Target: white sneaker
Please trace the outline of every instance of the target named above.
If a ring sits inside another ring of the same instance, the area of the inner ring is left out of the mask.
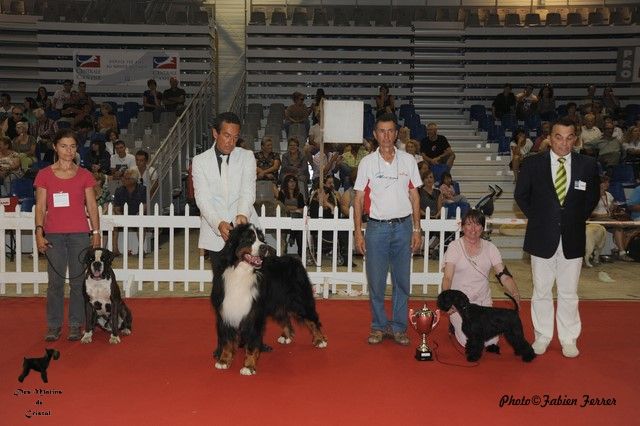
[[[545,341],[539,340],[535,340],[533,344],[532,345],[533,350],[536,355],[541,355],[545,353],[547,348],[549,344],[550,343]]]
[[[579,355],[579,351],[577,347],[574,343],[562,343],[562,353],[565,357],[570,358],[574,358],[578,356]]]

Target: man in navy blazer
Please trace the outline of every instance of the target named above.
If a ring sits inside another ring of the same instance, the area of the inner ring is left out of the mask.
[[[198,247],[207,250],[212,254],[221,251],[234,224],[242,224],[250,222],[259,225],[259,220],[254,207],[256,188],[256,162],[253,152],[236,146],[240,131],[240,121],[235,113],[226,112],[218,115],[213,133],[215,140],[213,147],[193,158],[192,171],[195,199],[201,214],[201,223]]]
[[[524,245],[524,250],[530,254],[533,279],[533,292],[531,302],[532,317],[535,334],[534,351],[539,355],[545,352],[553,336],[554,324],[554,310],[552,290],[555,281],[557,288],[557,310],[555,318],[563,355],[570,358],[576,357],[579,353],[576,342],[581,330],[578,302],[577,288],[585,249],[585,231],[586,221],[597,204],[599,196],[599,175],[595,159],[573,152],[573,147],[576,140],[575,122],[568,120],[560,120],[553,125],[550,137],[550,150],[529,157],[523,162],[514,193],[515,200],[528,219]],[[560,158],[564,159],[563,166],[566,172],[566,187],[562,204],[554,183],[561,165]]]

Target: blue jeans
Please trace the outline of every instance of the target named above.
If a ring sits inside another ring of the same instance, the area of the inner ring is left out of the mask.
[[[46,235],[46,239],[53,245],[46,253],[49,259],[48,270],[47,305],[47,322],[49,327],[61,327],[63,323],[64,303],[64,288],[65,278],[59,275],[66,275],[68,266],[68,274],[70,281],[69,326],[83,326],[85,317],[84,304],[84,298],[82,290],[85,277],[83,273],[85,266],[80,257],[82,251],[90,245],[90,239],[87,233],[76,233],[56,234],[52,233]]]
[[[393,223],[368,221],[365,236],[366,258],[366,271],[370,296],[370,305],[372,316],[371,329],[376,330],[386,330],[389,326],[393,332],[403,332],[407,329],[408,315],[408,299],[410,291],[410,274],[412,227],[411,215],[402,222]],[[386,283],[389,269],[391,273],[392,285],[392,317],[390,322],[385,312],[384,303]]]

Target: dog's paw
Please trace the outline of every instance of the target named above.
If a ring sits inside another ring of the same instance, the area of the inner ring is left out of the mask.
[[[535,354],[532,349],[531,351],[526,353],[522,355],[522,358],[523,362],[530,362],[534,359],[536,358],[536,354]]]
[[[24,380],[24,377],[23,376],[19,376],[18,380],[21,384]]]
[[[314,346],[317,348],[325,348],[329,345],[328,344],[327,340],[324,339],[314,342]]]
[[[109,342],[111,344],[119,344],[121,341],[119,336],[111,335]]]
[[[229,365],[225,363],[216,362],[215,364],[215,368],[218,369],[225,370],[229,368]]]
[[[292,339],[288,337],[282,336],[282,335],[277,339],[278,343],[283,344],[290,344],[292,341]]]
[[[87,344],[92,342],[92,332],[86,332],[83,335],[82,339],[81,337],[81,343]]]
[[[126,328],[122,330],[121,329],[121,334],[126,336],[131,335],[132,331],[130,329]]]
[[[240,371],[240,374],[246,376],[253,375],[257,374],[256,373],[255,369],[247,367],[243,367]]]

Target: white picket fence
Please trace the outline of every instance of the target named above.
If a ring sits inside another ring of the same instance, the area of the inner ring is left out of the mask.
[[[144,239],[150,237],[150,253],[146,255],[140,249],[132,261],[127,255],[122,257],[122,266],[115,269],[117,279],[121,282],[126,296],[130,297],[143,290],[148,291],[151,284],[154,291],[158,291],[160,283],[168,283],[169,291],[176,292],[176,284],[182,284],[184,292],[205,293],[205,284],[212,282],[212,273],[209,263],[195,244],[190,244],[190,236],[197,237],[200,225],[200,216],[189,216],[188,205],[184,215],[175,215],[172,206],[168,215],[161,215],[156,203],[153,213],[148,215],[128,215],[126,205],[124,215],[113,215],[111,205],[107,214],[101,215],[101,229],[103,233],[103,241],[112,241],[114,227],[122,228],[122,235],[129,235],[129,231],[137,231],[138,247],[144,247]],[[306,207],[302,218],[293,218],[280,215],[280,207],[275,208],[275,216],[267,216],[263,205],[259,220],[268,240],[280,254],[287,230],[302,231],[303,264],[307,264],[307,244],[310,231],[319,231],[319,237],[332,235],[333,246],[331,259],[323,256],[320,250],[315,250],[315,264],[306,268],[317,292],[327,297],[330,291],[335,294],[339,285],[345,295],[368,294],[364,267],[353,270],[353,220],[349,218],[339,218],[336,211],[333,218],[309,218]],[[33,212],[5,212],[0,206],[0,295],[7,294],[7,285],[15,285],[15,293],[23,295],[23,285],[28,283],[34,294],[40,294],[39,284],[47,284],[47,269],[40,270],[40,254],[31,248],[29,262],[23,262],[23,241],[29,241],[35,247]],[[445,232],[455,232],[459,236],[459,210],[457,219],[422,219],[421,224],[423,231],[439,233],[440,241],[437,267],[429,263],[428,250],[421,256],[413,256],[411,268],[411,279],[412,293],[426,294],[429,285],[440,287],[444,254]],[[349,231],[347,267],[337,267],[338,231]],[[183,238],[183,259],[178,263],[176,256],[177,238]],[[13,261],[6,259],[10,241],[15,241],[15,250],[18,254]],[[129,249],[129,238],[123,238],[121,253],[127,253]],[[168,232],[168,243],[160,245],[161,237],[165,239]],[[357,262],[366,262],[366,258],[356,257]]]

